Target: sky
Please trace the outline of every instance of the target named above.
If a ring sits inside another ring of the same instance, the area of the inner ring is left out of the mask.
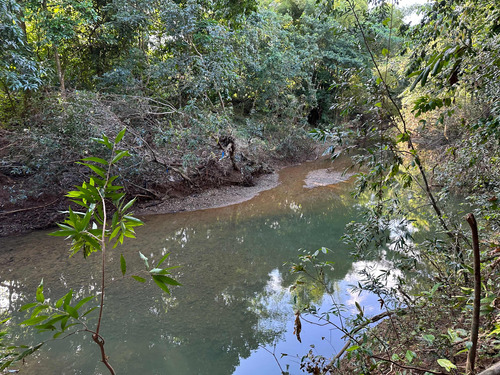
[[[421,5],[427,2],[427,0],[399,0],[399,7],[405,7],[416,4]],[[412,15],[407,17],[406,16],[404,20],[409,22],[413,25],[419,22],[421,18],[421,16],[416,15],[418,14],[414,14]]]
[[[415,4],[423,4],[428,1],[424,0],[399,0],[399,6],[407,6]]]

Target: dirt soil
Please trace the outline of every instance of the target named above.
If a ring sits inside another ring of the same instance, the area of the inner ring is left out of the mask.
[[[134,211],[137,215],[158,214],[187,211],[191,211],[212,208],[227,206],[244,202],[251,199],[262,191],[268,190],[278,186],[278,172],[264,175],[254,179],[254,186],[249,186],[233,185],[207,189],[198,193],[191,194],[186,196],[170,198],[164,200],[141,203],[137,205]]]
[[[174,183],[160,187],[164,192],[163,196],[145,199],[140,197],[135,206],[134,213],[138,215],[157,214],[205,209],[219,207],[241,203],[254,197],[260,192],[274,188],[279,184],[277,171],[286,166],[296,164],[296,161],[271,160],[266,168],[252,176],[250,185],[242,180],[240,173],[233,172],[234,176],[229,174],[214,183],[213,179],[209,181],[201,179],[193,186],[186,186],[186,184]],[[28,232],[34,230],[55,227],[55,223],[63,221],[70,202],[63,196],[69,188],[59,187],[42,192],[36,197],[30,197],[13,201],[10,193],[12,190],[23,191],[30,183],[27,178],[8,176],[0,174],[0,237]],[[322,184],[333,176],[326,171],[323,176],[319,175],[314,178],[308,184]],[[303,161],[316,159],[320,155],[316,152],[312,152]],[[131,196],[136,196],[135,192],[128,189]]]

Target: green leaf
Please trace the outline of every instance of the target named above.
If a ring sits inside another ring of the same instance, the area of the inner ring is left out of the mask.
[[[66,325],[70,317],[71,316],[67,315],[61,320],[61,329],[63,332],[66,328]]]
[[[116,226],[112,233],[111,234],[109,238],[110,240],[114,238],[119,232],[121,228],[120,226]],[[115,248],[117,246],[118,242],[112,247]]]
[[[360,346],[358,345],[354,345],[350,347],[345,351],[347,352],[351,352],[360,348]]]
[[[59,299],[57,301],[55,305],[56,308],[58,309],[62,306],[65,296],[64,296]]]
[[[81,300],[76,304],[74,308],[77,310],[83,306],[86,303],[94,299],[94,296],[88,296]]]
[[[64,297],[64,305],[69,305],[70,301],[71,302],[73,291],[71,288],[70,290]]]
[[[108,162],[105,160],[101,158],[95,157],[87,157],[80,160],[87,161],[91,161],[96,162],[102,164],[106,166],[108,165]]]
[[[137,198],[135,198],[131,200],[126,204],[125,205],[122,209],[122,210],[120,211],[125,212],[135,203],[136,199]]]
[[[126,262],[126,261],[122,253],[120,256],[120,263],[122,275],[125,276],[126,272],[126,267],[127,269]]]
[[[457,368],[452,362],[447,359],[441,358],[443,359],[438,359],[437,361],[440,366],[446,369],[446,371],[450,371],[451,369],[455,369]]]
[[[38,302],[43,303],[45,300],[43,293],[43,278],[37,288],[36,294],[36,298]]]
[[[425,334],[421,337],[430,344],[432,344],[434,342],[435,338],[435,336],[431,334]]]
[[[441,71],[444,64],[444,61],[440,59],[434,65],[433,69],[431,73],[432,76],[434,76],[440,72]]]
[[[20,361],[26,357],[27,356],[32,354],[41,347],[44,343],[43,342],[38,344],[37,345],[30,348],[22,353],[17,357],[16,357],[15,361]]]
[[[410,135],[406,132],[405,132],[396,136],[396,143],[400,143],[407,142],[410,140]]]
[[[87,167],[93,171],[99,176],[104,179],[105,177],[106,179],[106,171],[104,170],[103,169],[91,164],[79,162],[76,163],[79,164],[83,165]]]
[[[413,359],[416,357],[416,353],[410,350],[407,350],[405,356],[405,357],[408,362],[408,363],[412,363]]]
[[[360,305],[357,301],[355,301],[355,305],[359,312],[362,317],[364,314],[363,310]]]
[[[395,361],[399,361],[400,359],[399,355],[397,353],[393,353],[391,357],[391,360]]]
[[[159,275],[164,274],[169,272],[165,270],[160,268],[153,268],[155,269],[151,269],[149,272],[153,274],[161,274]]]
[[[387,56],[389,54],[389,50],[387,48],[383,48],[382,50],[382,54],[383,56]]]
[[[422,70],[419,74],[418,76],[413,83],[410,88],[410,91],[414,91],[413,90],[421,79],[422,79],[423,74],[425,70]]]
[[[170,291],[168,287],[159,279],[158,280],[158,276],[153,276],[153,281],[164,291],[168,294],[170,295]]]
[[[34,303],[29,303],[22,306],[19,311],[21,311],[21,312],[29,309],[33,307],[38,305],[38,303],[36,302],[32,302]]]
[[[143,278],[135,275],[130,276],[135,279],[137,281],[143,283],[147,280]]]
[[[430,70],[430,66],[429,66],[424,69],[421,81],[421,86],[424,87],[426,83]]]
[[[114,164],[124,157],[130,155],[128,151],[120,151],[113,159],[111,162],[111,164]]]
[[[114,141],[115,144],[118,144],[122,139],[126,132],[126,128],[125,128],[119,132],[116,137]]]
[[[56,328],[54,325],[54,323],[56,323],[64,318],[66,315],[56,315],[56,316],[49,320],[45,323],[42,325],[36,326],[36,328],[42,331],[43,330],[55,330]]]
[[[79,315],[77,310],[73,307],[69,305],[64,305],[64,309],[69,315],[75,319],[78,319]]]
[[[20,323],[20,325],[23,325],[32,326],[42,322],[43,321],[49,318],[49,316],[43,315],[39,316],[36,316],[26,320]]]
[[[156,278],[165,284],[177,286],[183,285],[182,284],[170,277],[163,275],[152,275],[153,278]]]
[[[98,143],[100,143],[104,145],[109,149],[111,150],[113,149],[113,145],[110,142],[108,137],[104,134],[102,134],[102,139],[96,139]]]
[[[43,305],[39,305],[33,309],[31,316],[32,317],[33,317],[37,316],[40,312],[50,307],[49,305],[45,304]]]
[[[124,218],[131,222],[134,222],[134,226],[139,226],[144,224],[141,220],[132,216],[128,215],[124,215]]]
[[[99,307],[95,306],[97,307],[94,307],[86,311],[82,316],[83,317],[89,314],[93,311],[97,309]]]

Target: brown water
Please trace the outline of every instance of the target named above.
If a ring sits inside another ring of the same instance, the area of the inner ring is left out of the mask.
[[[331,249],[336,271],[329,276],[337,291],[336,298],[350,306],[356,297],[348,292],[347,284],[356,279],[356,269],[363,265],[351,263],[347,251],[339,241],[344,225],[354,218],[356,209],[349,195],[350,182],[321,186],[335,181],[336,174],[321,174],[308,181],[308,187],[304,187],[307,173],[331,167],[330,161],[317,161],[281,170],[279,186],[241,204],[215,209],[143,217],[145,225],[137,230],[137,239],[130,241],[111,255],[108,267],[110,282],[107,292],[103,326],[103,334],[110,359],[118,374],[280,374],[274,359],[264,348],[289,355],[281,360],[282,366],[290,365],[291,374],[299,373],[297,356],[303,356],[314,344],[319,354],[330,355],[343,345],[338,333],[323,327],[304,324],[301,344],[293,336],[294,300],[288,289],[294,279],[284,262],[296,260],[300,248],[314,250],[325,245]],[[0,310],[15,312],[25,303],[34,301],[35,288],[43,277],[47,297],[57,300],[71,287],[81,298],[98,290],[99,256],[94,256],[85,261],[79,256],[68,258],[67,245],[62,239],[47,236],[47,232],[35,232],[27,235],[0,239]],[[106,374],[106,369],[98,360],[98,349],[88,335],[79,334],[50,342],[20,368],[22,374]],[[122,279],[119,269],[119,253],[127,257],[129,274],[137,274],[143,267],[138,251],[157,261],[165,252],[172,252],[168,263],[181,266],[175,276],[184,286],[173,289],[171,297],[161,293],[154,285],[138,283],[129,278]],[[22,343],[38,342],[44,337],[11,325]],[[320,294],[310,293],[311,302],[326,308],[326,298]],[[345,166],[337,163],[336,170],[342,171]],[[24,318],[15,313],[17,322]]]

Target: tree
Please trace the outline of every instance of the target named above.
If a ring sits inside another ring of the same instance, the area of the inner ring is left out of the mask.
[[[64,335],[68,336],[81,332],[89,332],[93,340],[99,347],[102,361],[111,374],[116,374],[105,352],[105,341],[101,334],[101,326],[104,308],[106,280],[106,253],[112,244],[112,249],[123,243],[125,238],[135,238],[135,228],[143,224],[140,220],[132,216],[129,210],[136,200],[125,201],[125,193],[121,191],[122,187],[113,183],[119,177],[111,175],[113,168],[121,159],[129,155],[128,151],[120,150],[116,147],[126,133],[124,128],[111,142],[105,134],[97,141],[109,150],[109,160],[95,157],[87,157],[80,163],[95,173],[88,181],[67,194],[71,201],[86,210],[81,212],[69,208],[68,217],[63,223],[58,224],[60,229],[51,235],[71,238],[70,256],[81,252],[85,258],[96,252],[101,252],[101,280],[99,301],[98,305],[83,312],[78,311],[98,296],[86,297],[77,302],[73,300],[73,291],[71,290],[54,303],[45,298],[43,279],[37,289],[36,301],[23,306],[20,311],[31,311],[30,318],[22,322],[21,325],[32,326],[41,332],[48,331],[57,331],[52,338]],[[181,284],[168,276],[171,270],[176,267],[159,268],[168,257],[169,253],[162,257],[155,266],[150,266],[147,257],[138,252],[145,264],[147,274],[165,293],[170,293],[169,286]],[[6,367],[39,349],[45,343],[42,342],[3,364]],[[86,316],[97,309],[98,317],[95,328],[91,328]],[[125,257],[121,253],[120,260],[121,273],[125,276],[127,269]],[[131,277],[140,282],[145,282],[146,278],[136,275]],[[108,216],[113,211],[110,223]]]
[[[0,39],[1,43],[0,52],[0,80],[1,88],[7,96],[12,107],[16,106],[12,93],[25,91],[36,90],[42,85],[42,78],[46,71],[36,61],[33,52],[28,43],[23,16],[23,9],[16,0],[0,0]]]

